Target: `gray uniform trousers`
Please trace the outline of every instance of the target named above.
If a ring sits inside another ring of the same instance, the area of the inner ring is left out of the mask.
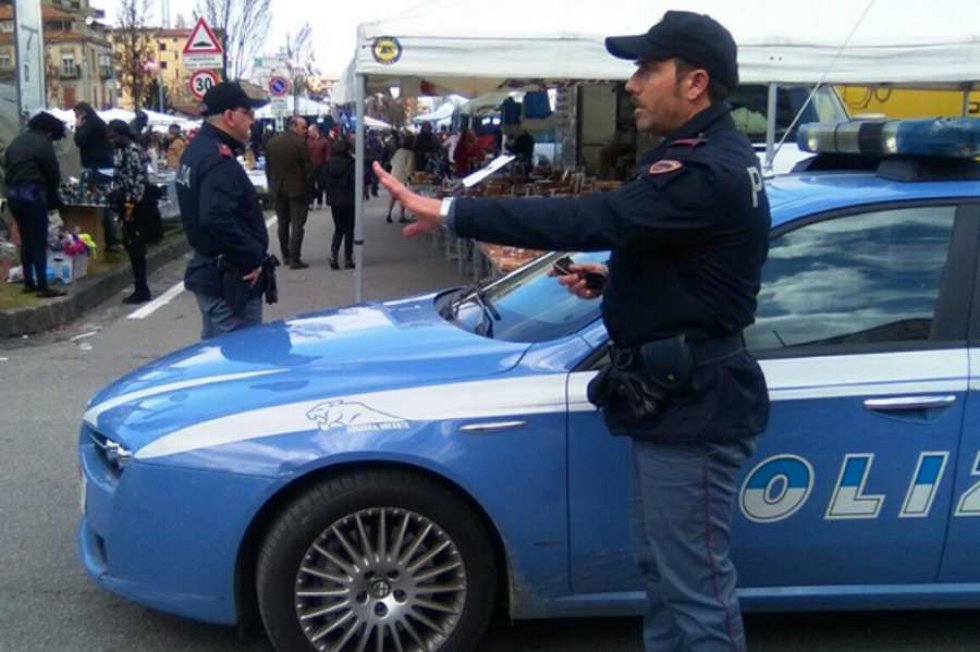
[[[262,323],[262,296],[250,299],[246,305],[244,315],[239,317],[234,314],[231,308],[222,297],[194,293],[202,318],[202,340],[206,340],[216,336]]]
[[[632,443],[631,492],[631,530],[633,550],[647,589],[647,603],[644,622],[644,643],[646,652],[743,652],[746,644],[740,609],[735,591],[737,573],[729,557],[730,528],[737,491],[737,475],[743,463],[755,451],[756,437],[728,443],[699,442],[666,444],[636,439]]]

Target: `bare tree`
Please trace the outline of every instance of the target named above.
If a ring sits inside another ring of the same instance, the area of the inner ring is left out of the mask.
[[[196,15],[203,16],[212,28],[216,30],[217,36],[222,42],[224,52],[222,74],[225,79],[241,80],[248,70],[251,61],[267,35],[271,18],[270,11],[271,0],[198,0]]]
[[[118,44],[114,52],[120,84],[133,99],[134,110],[139,108],[144,97],[146,88],[150,83],[152,77],[145,64],[152,58],[151,40],[147,26],[147,18],[150,12],[151,0],[119,0],[118,19],[115,41]]]
[[[287,34],[284,50],[286,56],[290,79],[292,85],[294,101],[294,114],[299,114],[299,104],[298,99],[307,90],[309,78],[318,73],[315,64],[315,57],[312,45],[312,26],[306,22],[295,34]]]

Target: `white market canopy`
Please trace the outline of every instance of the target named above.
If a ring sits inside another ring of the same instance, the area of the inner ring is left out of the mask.
[[[370,90],[381,90],[400,83],[403,94],[443,94],[449,90],[472,96],[507,86],[517,87],[542,80],[623,80],[633,72],[633,63],[611,57],[604,48],[604,36],[640,33],[659,20],[667,9],[680,8],[710,14],[731,30],[739,46],[740,73],[742,82],[843,83],[944,84],[957,87],[966,82],[980,88],[980,3],[975,0],[934,0],[924,3],[913,0],[754,0],[748,3],[725,0],[690,0],[680,3],[660,3],[647,0],[621,0],[614,4],[577,0],[503,0],[478,4],[468,0],[436,0],[386,20],[359,25],[355,56],[334,93],[335,103],[352,102],[354,74],[366,74]],[[401,48],[396,61],[382,64],[374,56],[375,39],[394,36]]]
[[[457,107],[452,102],[445,102],[433,111],[415,116],[411,121],[417,124],[424,122],[432,122],[437,123],[443,121],[448,121],[452,116]]]
[[[622,0],[612,3],[589,0],[500,0],[478,3],[467,0],[434,0],[382,21],[358,25],[355,54],[332,93],[335,104],[355,104],[358,115],[364,114],[362,88],[372,93],[398,86],[403,96],[462,94],[471,97],[494,91],[537,87],[565,82],[625,80],[634,72],[633,62],[613,58],[604,47],[605,36],[643,33],[672,7],[709,14],[731,30],[739,47],[739,76],[743,83],[827,84],[867,83],[980,89],[980,3],[975,0],[783,0],[692,0],[670,3],[647,0]],[[355,198],[355,300],[361,300],[363,264],[363,226],[362,177],[357,174]],[[364,165],[364,133],[358,129],[356,143],[357,166]]]
[[[285,98],[287,107],[285,111],[286,115],[319,116],[330,114],[330,105],[312,100],[306,97],[294,98],[292,95]],[[255,111],[256,118],[274,118],[278,116],[273,110],[271,104],[268,104]],[[299,109],[294,111],[294,107]],[[298,99],[298,103],[294,101]]]
[[[390,124],[382,120],[368,116],[364,116],[364,122],[365,126],[372,129],[389,130],[395,128]]]

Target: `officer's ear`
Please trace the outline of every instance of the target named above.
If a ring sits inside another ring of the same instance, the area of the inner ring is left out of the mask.
[[[709,91],[710,77],[707,71],[701,68],[695,68],[688,71],[684,74],[683,78],[678,80],[683,96],[689,101],[694,102],[700,99],[702,96],[707,97]]]

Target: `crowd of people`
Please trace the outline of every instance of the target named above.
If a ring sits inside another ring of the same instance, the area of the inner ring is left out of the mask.
[[[355,171],[353,135],[332,122],[310,124],[301,116],[287,118],[284,131],[276,133],[270,124],[252,121],[247,141],[235,149],[244,155],[247,169],[265,166],[270,201],[278,218],[278,237],[282,263],[291,269],[308,268],[301,255],[308,211],[330,208],[335,228],[330,251],[329,268],[354,268],[353,254]],[[134,290],[124,301],[139,304],[152,298],[146,281],[145,247],[150,238],[145,234],[160,217],[155,202],[159,195],[149,178],[150,172],[179,171],[183,155],[201,129],[184,130],[179,123],[170,124],[165,133],[150,128],[146,112],[137,111],[132,121],[113,120],[107,123],[89,103],[79,102],[74,108],[74,129],[71,137],[79,151],[82,168],[82,183],[105,187],[110,206],[103,213],[104,244],[107,251],[126,250],[133,264]],[[434,181],[466,175],[482,166],[487,158],[506,148],[528,162],[533,156],[533,138],[528,137],[504,144],[499,134],[479,137],[468,127],[456,132],[424,122],[416,133],[407,129],[372,130],[365,133],[364,201],[378,196],[378,178],[371,167],[376,162],[406,185],[418,171]],[[33,273],[28,288],[40,288],[45,295],[58,295]],[[396,200],[390,197],[386,220],[392,224]],[[399,206],[398,223],[411,222],[404,206]],[[47,197],[46,207],[55,208],[57,192]],[[52,116],[35,122],[35,127],[58,120]],[[56,187],[60,181],[60,172],[52,180]],[[69,136],[67,128],[58,138]]]

